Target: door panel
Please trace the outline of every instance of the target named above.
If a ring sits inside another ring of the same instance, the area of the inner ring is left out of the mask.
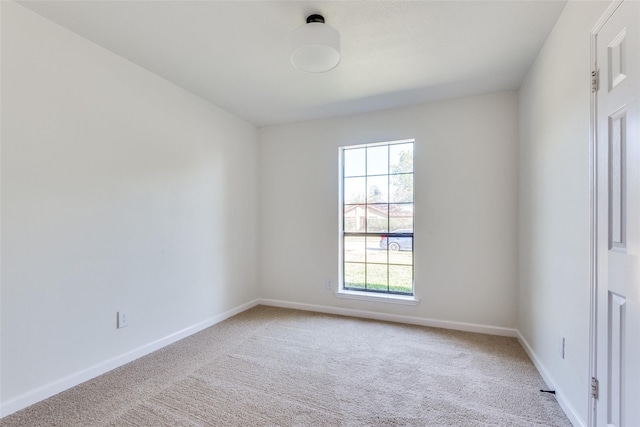
[[[597,34],[597,61],[602,85],[597,94],[597,132],[596,136],[597,174],[597,337],[596,372],[600,385],[600,396],[596,403],[596,421],[598,426],[640,426],[640,152],[640,2],[625,0]]]

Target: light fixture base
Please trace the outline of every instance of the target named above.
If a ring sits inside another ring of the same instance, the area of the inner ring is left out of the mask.
[[[309,23],[315,22],[320,23],[325,23],[324,17],[322,15],[316,14],[312,14],[307,17],[306,22]]]

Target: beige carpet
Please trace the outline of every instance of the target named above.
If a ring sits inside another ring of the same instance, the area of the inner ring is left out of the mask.
[[[571,426],[553,396],[538,391],[546,385],[515,339],[259,306],[148,356],[3,419],[0,426],[389,426]]]

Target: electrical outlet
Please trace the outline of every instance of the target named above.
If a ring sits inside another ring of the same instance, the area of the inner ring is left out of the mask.
[[[563,360],[565,357],[565,348],[566,342],[565,337],[560,337],[558,340],[558,353]]]
[[[325,285],[326,289],[332,290],[333,288],[333,282],[331,278],[327,278],[325,282]]]
[[[128,311],[124,310],[121,310],[117,312],[117,328],[123,328],[127,326],[128,326]]]

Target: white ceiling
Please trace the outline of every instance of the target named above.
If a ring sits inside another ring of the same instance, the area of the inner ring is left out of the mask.
[[[345,115],[411,105],[443,99],[517,89],[564,7],[565,0],[539,1],[280,1],[21,1],[22,5],[246,120],[258,126]],[[310,74],[295,69],[290,62],[290,33],[312,13],[319,13],[341,33],[342,59],[338,68],[323,74]]]

